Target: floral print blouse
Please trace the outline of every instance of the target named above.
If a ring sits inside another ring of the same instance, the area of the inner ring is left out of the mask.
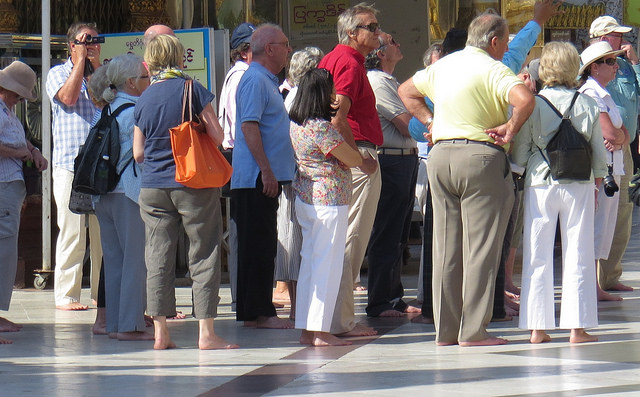
[[[329,153],[345,140],[330,122],[322,119],[307,120],[302,126],[293,123],[290,132],[292,144],[296,155],[298,168],[294,179],[293,186],[297,196],[306,204],[322,206],[336,206],[349,205],[352,190],[350,169]]]

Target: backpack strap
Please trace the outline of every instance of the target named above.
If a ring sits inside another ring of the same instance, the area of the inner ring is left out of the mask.
[[[536,96],[538,97],[547,103],[547,104],[560,118],[564,118],[563,114],[544,96],[539,94]]]
[[[113,117],[117,117],[122,111],[128,108],[135,106],[135,103],[133,102],[127,102],[118,107],[117,109],[109,114],[108,115]],[[107,108],[107,110],[110,110],[110,105],[107,105],[105,108]],[[104,109],[103,108],[103,111],[104,113]]]

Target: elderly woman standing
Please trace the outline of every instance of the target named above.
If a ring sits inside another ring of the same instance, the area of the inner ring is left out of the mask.
[[[189,240],[188,264],[193,284],[194,315],[199,321],[199,339],[198,344],[200,349],[217,349],[238,348],[215,335],[213,318],[217,315],[218,295],[221,271],[220,257],[222,226],[219,188],[203,189],[188,188],[175,181],[176,168],[171,146],[169,129],[182,123],[182,102],[185,80],[190,78],[182,71],[184,47],[176,37],[165,35],[158,35],[147,44],[144,57],[152,76],[151,85],[138,100],[134,113],[135,126],[133,151],[136,161],[144,164],[141,175],[142,187],[139,198],[140,209],[146,232],[145,260],[147,267],[147,313],[153,316],[155,331],[155,349],[165,349],[175,347],[168,330],[166,316],[176,316],[175,299],[175,263],[179,226],[181,222]],[[192,105],[194,111],[206,128],[206,132],[218,146],[222,141],[223,133],[211,104],[214,96],[198,82],[194,80]]]
[[[570,342],[576,343],[596,341],[597,337],[588,334],[584,329],[597,326],[596,274],[593,264],[594,181],[599,182],[606,172],[605,154],[599,120],[600,116],[596,103],[588,96],[575,93],[576,78],[580,65],[580,59],[576,50],[571,43],[551,42],[544,46],[540,60],[539,75],[545,87],[539,94],[549,100],[561,113],[565,114],[576,94],[576,99],[569,116],[573,125],[590,144],[592,151],[591,175],[589,180],[581,181],[563,179],[555,180],[549,174],[549,166],[542,153],[551,139],[555,135],[561,119],[543,99],[537,97],[535,109],[516,137],[513,152],[513,159],[518,165],[526,167],[524,198],[524,247],[520,317],[519,324],[520,328],[531,330],[530,343],[549,342],[550,337],[545,330],[555,329],[553,254],[556,225],[559,218],[561,235],[563,271],[560,328],[571,329]]]
[[[127,54],[116,57],[95,72],[90,82],[90,90],[97,101],[103,101],[108,104],[102,111],[112,113],[122,105],[129,104],[132,106],[123,110],[116,116],[120,137],[120,158],[117,165],[117,172],[122,175],[117,185],[113,191],[99,197],[95,207],[101,231],[101,242],[103,251],[106,298],[106,332],[120,340],[151,340],[154,336],[145,332],[144,314],[146,303],[146,271],[144,259],[144,224],[141,219],[138,198],[140,190],[140,168],[133,160],[132,150],[133,142],[133,120],[134,106],[140,96],[149,85],[149,75],[142,62],[142,58],[132,54]]]
[[[626,52],[622,50],[614,51],[608,41],[599,41],[586,48],[581,55],[583,65],[579,72],[584,84],[579,90],[595,100],[600,111],[600,122],[604,144],[608,152],[607,157],[608,172],[615,178],[616,184],[620,184],[620,176],[624,174],[623,157],[622,147],[629,144],[630,136],[624,125],[618,108],[606,88],[607,84],[615,78],[618,70],[617,56]],[[608,258],[613,239],[616,223],[619,199],[619,193],[615,192],[611,197],[601,192],[598,196],[595,219],[595,255],[596,265],[599,260]],[[601,289],[598,284],[598,300],[622,300],[622,298],[611,294]]]
[[[26,191],[22,169],[24,161],[32,161],[40,172],[47,168],[48,162],[42,155],[25,137],[25,133],[21,123],[13,111],[15,105],[25,99],[35,100],[34,88],[37,81],[36,75],[29,66],[19,61],[15,61],[0,72],[0,258],[0,310],[8,310],[10,304],[17,266],[18,248],[18,236],[20,220],[20,213]],[[0,316],[0,332],[17,332],[23,327]],[[0,337],[0,344],[11,344],[10,340]]]

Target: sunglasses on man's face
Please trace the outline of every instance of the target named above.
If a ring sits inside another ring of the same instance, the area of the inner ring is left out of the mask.
[[[617,62],[616,58],[608,58],[606,59],[602,59],[595,61],[595,63],[600,64],[605,63],[610,66],[612,66],[616,64]]]
[[[367,25],[359,25],[355,28],[365,29],[373,33],[374,33],[380,29],[380,27],[379,23],[375,22],[374,22]]]

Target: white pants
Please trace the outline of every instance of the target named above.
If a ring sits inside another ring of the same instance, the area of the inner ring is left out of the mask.
[[[611,197],[607,197],[602,186],[598,194],[597,206],[595,212],[595,233],[594,237],[595,259],[608,259],[609,253],[611,248],[615,230],[619,200],[619,190]],[[614,176],[619,187],[620,185],[621,177],[618,175]]]
[[[74,173],[58,167],[53,167],[53,192],[57,208],[57,224],[60,230],[57,238],[55,260],[54,286],[55,304],[59,306],[79,301],[81,289],[83,260],[85,255],[86,241],[85,215],[73,214],[68,207]],[[102,251],[99,226],[98,221],[95,215],[89,215],[89,228],[91,267],[91,298],[97,300],[97,295],[102,257]]]
[[[297,282],[295,328],[311,331],[329,332],[339,290],[343,269],[344,254],[348,223],[349,206],[318,206],[306,204],[296,197],[295,207],[302,233],[301,263]]]
[[[414,212],[419,211],[421,215],[421,219],[424,219],[426,208],[426,202],[428,190],[427,160],[426,158],[419,158],[419,166],[416,186],[415,193]],[[417,301],[423,301],[424,297],[423,285],[422,281],[423,277],[424,250],[421,250],[421,254],[417,288]]]
[[[519,328],[534,330],[547,330],[555,328],[553,259],[556,223],[559,217],[562,245],[562,284],[561,307],[559,327],[565,329],[597,327],[597,305],[595,264],[593,254],[594,194],[594,184],[571,183],[558,185],[535,187],[527,187],[524,192],[524,223],[522,287]]]

